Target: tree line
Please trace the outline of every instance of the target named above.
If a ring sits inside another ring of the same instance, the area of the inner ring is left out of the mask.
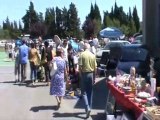
[[[76,7],[74,3],[69,4],[69,10],[65,7],[61,9],[57,7],[50,8],[46,8],[45,15],[42,14],[44,13],[39,12],[39,13],[34,9],[34,5],[31,1],[28,10],[26,10],[26,14],[22,17],[23,27],[20,21],[17,23],[16,21],[10,22],[9,18],[7,17],[5,21],[3,21],[3,25],[1,29],[0,30],[0,36],[1,40],[3,38],[7,39],[11,38],[14,39],[21,35],[22,34],[30,34],[32,38],[38,37],[41,36],[44,38],[52,38],[55,34],[63,38],[70,37],[68,36],[79,38],[79,39],[83,38],[87,38],[95,36],[99,36],[99,31],[104,28],[107,27],[116,27],[122,30],[126,36],[131,36],[135,33],[138,32],[142,32],[140,25],[140,23],[137,11],[136,6],[133,8],[133,12],[131,12],[131,8],[129,6],[129,11],[127,14],[123,11],[123,7],[122,6],[118,7],[116,1],[114,7],[111,8],[111,12],[105,11],[104,10],[103,21],[100,13],[99,8],[97,4],[91,4],[90,12],[86,17],[85,21],[82,23],[82,27],[80,27],[81,23],[80,19],[78,16],[78,12]]]

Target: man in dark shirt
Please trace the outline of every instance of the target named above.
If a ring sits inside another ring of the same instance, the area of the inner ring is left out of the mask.
[[[41,60],[43,64],[42,65],[44,66],[45,74],[45,80],[47,83],[47,85],[49,85],[50,79],[51,79],[49,66],[51,61],[52,61],[52,57],[53,58],[51,49],[50,49],[48,41],[45,41],[44,43],[45,47],[43,48],[42,53]]]

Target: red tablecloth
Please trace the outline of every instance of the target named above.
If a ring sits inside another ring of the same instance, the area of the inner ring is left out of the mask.
[[[114,97],[116,101],[116,103],[120,105],[126,109],[129,110],[133,111],[135,115],[136,119],[138,119],[140,117],[144,110],[144,108],[139,107],[139,104],[133,101],[128,97],[125,95],[123,91],[122,91],[118,88],[114,86],[111,82],[107,82],[107,85],[111,93]]]

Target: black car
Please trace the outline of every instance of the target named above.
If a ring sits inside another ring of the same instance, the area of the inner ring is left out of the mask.
[[[128,45],[121,47],[121,56],[118,62],[117,68],[122,71],[129,74],[130,71],[130,67],[133,66],[136,68],[136,72],[138,75],[142,75],[142,76],[146,77],[148,72],[150,71],[150,55],[149,51],[145,45],[135,44],[131,44],[133,45]]]

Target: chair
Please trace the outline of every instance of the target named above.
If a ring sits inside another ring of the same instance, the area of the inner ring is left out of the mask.
[[[108,64],[109,60],[109,52],[104,52],[103,51],[102,56],[100,60],[99,66],[97,67],[98,75],[102,74],[100,73],[102,72],[105,76],[106,78],[106,73],[107,69],[106,68]]]

